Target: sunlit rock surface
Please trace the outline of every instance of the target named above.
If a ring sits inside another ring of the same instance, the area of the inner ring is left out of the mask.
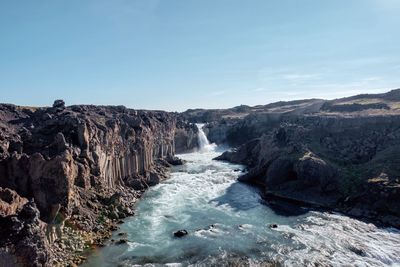
[[[60,264],[65,260],[64,256],[72,253],[64,253],[65,244],[60,241],[67,232],[72,236],[79,237],[77,243],[69,245],[73,254],[77,251],[83,251],[88,245],[101,242],[101,239],[107,237],[115,222],[120,219],[133,214],[132,207],[143,190],[158,183],[167,177],[169,161],[176,164],[178,161],[174,157],[176,150],[176,143],[180,144],[177,148],[180,153],[197,149],[197,126],[182,121],[178,114],[158,111],[141,111],[128,109],[122,106],[113,107],[99,106],[75,106],[67,107],[57,101],[52,108],[31,108],[0,104],[0,187],[14,190],[18,196],[35,201],[33,207],[37,212],[36,220],[44,225],[42,233],[47,235],[46,241],[51,242],[54,254]],[[4,217],[16,212],[15,204],[10,204],[1,215]],[[43,258],[43,264],[52,264],[49,258]]]
[[[249,167],[249,172],[238,179],[262,186],[267,197],[276,197],[292,201],[337,209],[358,217],[368,218],[400,228],[400,205],[397,200],[400,196],[400,90],[394,90],[386,94],[370,95],[362,95],[330,101],[310,100],[275,103],[261,107],[245,116],[215,121],[207,125],[209,139],[218,143],[228,143],[238,148],[223,154],[218,159],[244,164]]]

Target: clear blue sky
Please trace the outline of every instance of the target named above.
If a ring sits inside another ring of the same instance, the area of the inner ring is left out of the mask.
[[[0,101],[24,105],[51,105],[54,99],[61,98],[69,104],[89,103],[94,104],[120,104],[133,108],[176,110],[199,107],[211,108],[235,106],[241,104],[257,105],[275,101],[315,97],[324,98],[334,98],[363,92],[367,93],[380,92],[400,87],[400,0],[167,0],[0,0]]]

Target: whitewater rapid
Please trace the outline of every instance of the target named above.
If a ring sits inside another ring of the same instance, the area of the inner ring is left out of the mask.
[[[392,228],[382,228],[338,214],[316,211],[310,211],[304,208],[290,210],[291,215],[270,207],[263,202],[257,189],[236,181],[243,166],[211,160],[222,152],[216,146],[211,144],[206,139],[201,142],[203,148],[195,153],[178,155],[188,163],[172,169],[171,178],[149,189],[136,207],[136,215],[125,220],[120,229],[114,234],[113,239],[117,240],[121,238],[117,233],[127,233],[128,244],[111,244],[97,251],[84,266],[176,266],[264,266],[269,263],[286,266],[400,266],[400,231]],[[190,234],[182,238],[174,238],[173,232],[185,228]],[[202,130],[198,138],[206,137]],[[272,228],[270,224],[276,224],[278,228]]]

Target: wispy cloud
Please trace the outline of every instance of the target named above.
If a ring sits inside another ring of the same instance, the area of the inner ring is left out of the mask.
[[[276,69],[272,70],[266,69],[260,71],[258,77],[261,82],[279,82],[285,84],[289,84],[294,85],[308,83],[322,78],[323,74],[322,72],[301,72],[295,69],[288,69],[285,68],[281,69]]]
[[[292,73],[290,74],[286,74],[282,75],[282,79],[283,78],[290,81],[302,81],[307,80],[314,79],[320,76],[317,74],[304,74],[296,73]]]
[[[215,91],[211,93],[211,96],[220,96],[225,94],[227,92],[225,91]]]

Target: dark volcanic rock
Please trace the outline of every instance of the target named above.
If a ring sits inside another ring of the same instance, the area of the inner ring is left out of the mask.
[[[34,202],[20,197],[15,191],[0,188],[0,253],[2,256],[0,262],[1,266],[51,266],[52,255],[50,249],[50,245],[47,240],[43,229],[46,225],[39,218],[40,213]]]
[[[188,234],[187,230],[179,230],[175,232],[174,231],[174,236],[180,238],[184,236],[188,235]]]
[[[338,171],[330,164],[319,158],[311,153],[307,153],[301,158],[297,161],[294,167],[294,173],[296,174],[296,178],[303,181],[305,185],[310,187],[315,186],[319,187],[322,191],[326,192],[328,188],[330,190],[334,190],[337,188],[335,185],[338,174]]]
[[[167,177],[169,164],[179,164],[183,163],[174,156],[177,148],[182,153],[195,149],[197,145],[197,129],[195,125],[186,123],[178,114],[156,111],[143,111],[128,109],[122,106],[77,106],[65,107],[64,101],[55,101],[52,108],[27,108],[10,105],[0,105],[0,187],[5,188],[0,193],[2,209],[1,216],[5,217],[2,230],[6,232],[13,227],[22,228],[17,232],[23,243],[18,243],[21,248],[29,247],[30,240],[37,238],[40,253],[35,256],[29,251],[21,250],[41,264],[66,265],[72,262],[73,258],[66,258],[71,253],[63,253],[65,245],[62,240],[73,236],[82,240],[75,244],[70,244],[72,252],[84,250],[85,242],[101,243],[102,239],[107,238],[117,222],[123,218],[132,215],[133,205],[144,189],[156,184]],[[34,200],[34,208],[20,210],[20,217],[10,217],[10,214],[17,212],[23,201],[19,197]],[[19,257],[24,255],[9,249],[13,242],[3,243],[2,247],[13,257]],[[53,263],[49,253],[54,253],[57,259]],[[29,266],[23,260],[18,258],[22,266]],[[86,235],[90,231],[95,231],[94,235]],[[167,165],[159,164],[167,161]]]
[[[182,165],[184,164],[184,160],[181,159],[177,157],[171,156],[166,159],[168,163],[174,166]]]
[[[249,169],[247,173],[239,177],[240,181],[252,183],[263,187],[266,196],[336,209],[346,212],[358,217],[365,217],[400,227],[400,205],[394,199],[400,199],[400,125],[400,90],[394,90],[388,93],[376,95],[363,95],[330,101],[305,101],[301,103],[286,102],[271,106],[258,113],[254,112],[245,117],[231,121],[223,120],[206,125],[210,139],[215,138],[214,142],[233,144],[240,144],[236,148],[221,155],[217,159],[248,165]]]
[[[178,120],[177,127],[175,134],[174,145],[175,143],[175,152],[179,154],[182,153],[192,152],[196,150],[199,147],[197,135],[198,137],[198,129],[195,124],[189,124],[184,122],[180,120]]]
[[[65,102],[62,100],[55,100],[53,104],[53,108],[65,108]]]
[[[119,240],[114,244],[120,245],[125,244],[129,241],[126,239],[121,239]]]

